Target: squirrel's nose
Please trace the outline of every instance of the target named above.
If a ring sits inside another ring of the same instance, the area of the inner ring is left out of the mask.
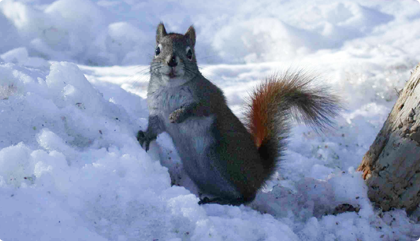
[[[172,67],[176,67],[177,65],[176,56],[174,55],[173,54],[169,62],[168,63],[169,66]]]

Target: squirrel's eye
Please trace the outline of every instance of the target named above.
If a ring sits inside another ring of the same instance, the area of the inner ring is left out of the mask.
[[[155,50],[155,55],[158,56],[160,54],[161,50],[160,51],[160,46],[158,46]]]
[[[186,55],[189,60],[192,60],[193,55],[192,52],[191,48],[189,47],[187,47],[186,50]]]

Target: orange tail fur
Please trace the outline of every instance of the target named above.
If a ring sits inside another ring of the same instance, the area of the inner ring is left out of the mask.
[[[292,73],[287,72],[281,76],[275,75],[266,79],[254,92],[251,96],[251,102],[249,106],[247,118],[247,127],[249,131],[254,137],[255,143],[262,158],[265,169],[270,176],[274,172],[280,156],[285,147],[285,142],[289,134],[291,119],[302,120],[306,123],[318,128],[323,128],[331,125],[331,117],[335,116],[339,109],[337,97],[329,93],[328,89],[323,87],[315,87],[310,84],[314,78],[300,72]]]

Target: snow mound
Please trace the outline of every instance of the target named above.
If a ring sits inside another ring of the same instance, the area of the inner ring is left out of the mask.
[[[17,63],[27,66],[40,67],[45,66],[49,66],[48,62],[42,58],[36,57],[29,57],[28,51],[25,47],[21,47],[19,48],[13,49],[1,55],[0,54],[0,58],[6,62]]]
[[[316,137],[297,135],[306,140],[292,139],[289,152],[282,168],[282,176],[275,177],[267,189],[261,191],[252,205],[238,207],[215,205],[198,206],[195,187],[181,170],[182,166],[168,135],[160,135],[148,154],[141,148],[135,138],[136,131],[146,127],[147,112],[143,99],[127,92],[95,81],[95,77],[89,76],[90,82],[76,65],[64,62],[52,62],[49,68],[30,68],[8,63],[0,65],[0,123],[0,197],[4,208],[0,215],[0,237],[5,240],[216,240],[351,240],[355,239],[378,240],[382,237],[406,239],[418,235],[419,226],[410,222],[404,211],[396,210],[382,215],[374,210],[367,197],[365,185],[359,173],[355,172],[353,166],[344,172],[339,169],[347,162],[337,163],[336,153],[343,153],[335,142],[326,142]],[[341,213],[336,209],[341,206],[354,208],[349,212]],[[190,190],[172,184],[175,178],[182,178],[179,182]],[[301,153],[298,144],[311,142]],[[99,89],[107,91],[106,99]],[[307,152],[315,151],[317,159]],[[316,149],[312,147],[326,145]]]
[[[229,239],[254,240],[264,237],[273,240],[280,235],[288,237],[292,240],[299,240],[291,228],[269,215],[264,215],[245,207],[233,207],[199,206],[197,197],[183,188],[172,185],[167,169],[156,160],[152,160],[139,145],[134,136],[143,121],[126,113],[125,107],[105,100],[102,95],[85,77],[75,64],[54,62],[49,69],[30,69],[12,64],[0,64],[2,94],[0,104],[0,120],[3,124],[0,130],[0,195],[4,209],[0,214],[0,237],[5,240],[76,240],[180,240],[184,239],[199,240]],[[137,98],[139,106],[145,100]],[[217,216],[221,211],[229,215]],[[225,226],[236,227],[235,231]],[[144,108],[142,115],[148,115]]]
[[[265,0],[257,2],[236,0],[228,3],[221,0],[217,0],[203,8],[203,3],[190,1],[175,3],[171,1],[150,2],[94,0],[22,1],[3,0],[0,4],[0,27],[7,37],[0,40],[0,53],[19,47],[26,47],[31,57],[39,57],[49,60],[61,60],[72,61],[90,65],[128,65],[148,63],[153,55],[155,28],[159,22],[163,21],[170,32],[185,32],[191,24],[197,28],[197,48],[199,63],[241,63],[298,60],[304,56],[326,50],[335,51],[348,43],[371,36],[372,40],[364,43],[372,47],[380,41],[387,40],[386,46],[391,51],[416,51],[404,44],[416,40],[420,32],[413,27],[410,34],[401,34],[408,40],[396,47],[393,43],[398,42],[401,36],[388,34],[392,32],[401,32],[401,25],[416,21],[418,12],[416,3],[408,0],[393,4],[384,2],[370,3],[361,0],[332,3],[326,0],[304,1],[300,4],[288,2],[281,3]]]

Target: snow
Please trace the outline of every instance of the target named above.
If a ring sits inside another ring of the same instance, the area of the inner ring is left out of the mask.
[[[369,201],[366,187],[360,173],[355,171],[376,136],[412,70],[419,61],[420,29],[420,4],[415,0],[392,1],[268,1],[214,1],[210,2],[186,1],[40,0],[2,0],[0,7],[0,240],[253,240],[418,240],[420,236],[420,207],[410,217],[401,209],[383,212]],[[342,97],[345,109],[335,120],[337,126],[319,135],[309,127],[296,123],[281,167],[251,205],[235,207],[212,204],[199,206],[196,187],[186,175],[169,135],[162,133],[146,154],[135,139],[136,132],[147,127],[148,112],[146,102],[149,63],[154,53],[156,25],[164,21],[167,31],[185,32],[192,23],[197,31],[197,53],[201,73],[224,90],[230,107],[242,118],[244,101],[255,86],[266,76],[289,69],[303,69],[315,75]],[[348,203],[359,211],[338,213],[335,208]]]
[[[41,58],[37,57],[29,57],[28,50],[24,47],[18,47],[20,48],[13,49],[1,55],[0,56],[1,59],[6,62],[19,63],[26,66],[31,66],[35,67],[48,66],[48,62],[45,60]]]

